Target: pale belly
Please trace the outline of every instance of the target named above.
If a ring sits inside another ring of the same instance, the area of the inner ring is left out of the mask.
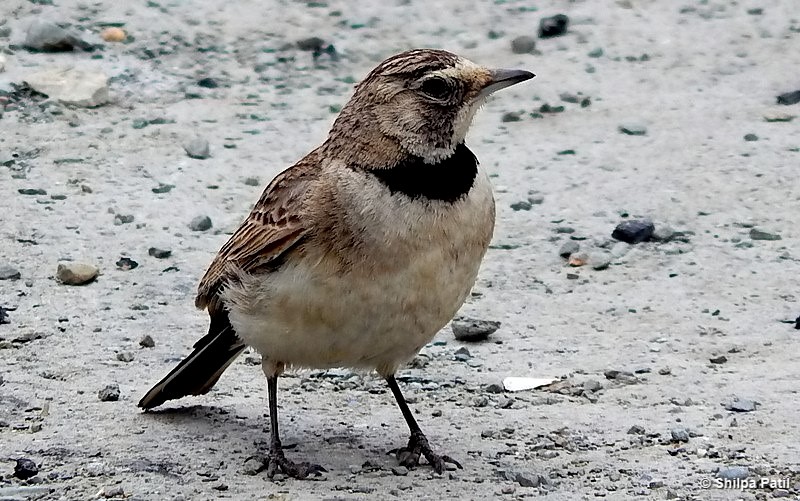
[[[377,369],[381,374],[390,374],[416,354],[455,314],[466,298],[474,283],[482,255],[465,256],[457,263],[447,262],[451,259],[434,250],[417,258],[409,268],[375,277],[362,276],[356,271],[345,276],[321,278],[296,267],[280,271],[269,279],[275,287],[270,299],[257,313],[235,308],[230,311],[230,319],[239,336],[269,360],[295,366],[322,368],[342,366]]]

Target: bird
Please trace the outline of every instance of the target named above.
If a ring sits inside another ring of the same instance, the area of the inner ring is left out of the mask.
[[[138,405],[146,410],[185,396],[206,394],[226,369],[249,346],[260,353],[267,386],[270,427],[269,450],[261,459],[270,479],[277,473],[300,479],[327,471],[322,465],[293,461],[285,456],[279,435],[277,386],[279,376],[292,368],[373,370],[386,381],[410,430],[408,444],[396,450],[397,461],[409,468],[420,466],[422,457],[439,474],[449,464],[462,469],[458,460],[434,451],[403,396],[395,376],[454,316],[470,293],[493,234],[496,208],[488,175],[464,140],[478,108],[496,91],[533,78],[535,74],[521,69],[491,69],[441,49],[412,49],[392,56],[380,63],[355,88],[352,96],[335,120],[325,141],[270,182],[248,216],[221,248],[199,283],[195,304],[209,313],[209,332],[192,346],[194,351],[145,394]]]

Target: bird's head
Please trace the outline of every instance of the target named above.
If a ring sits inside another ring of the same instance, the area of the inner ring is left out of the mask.
[[[334,124],[331,135],[347,136],[355,146],[397,147],[400,154],[417,156],[429,163],[434,163],[451,155],[458,144],[462,143],[476,111],[493,92],[532,78],[534,74],[523,70],[489,69],[446,51],[431,49],[415,49],[392,56],[381,63],[356,87],[355,93]]]

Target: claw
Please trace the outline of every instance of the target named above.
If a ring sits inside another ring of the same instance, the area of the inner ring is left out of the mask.
[[[463,469],[462,465],[450,456],[444,455],[440,456],[433,452],[425,435],[420,432],[418,433],[412,433],[407,446],[396,450],[396,457],[401,465],[411,469],[419,465],[420,457],[424,456],[436,473],[441,474],[445,468],[445,463],[453,464],[459,469]]]
[[[258,471],[266,470],[268,478],[272,478],[278,473],[282,473],[292,478],[299,479],[304,479],[310,476],[318,477],[323,473],[329,471],[322,466],[306,462],[296,463],[286,459],[281,449],[276,450],[272,450],[264,456],[256,458],[262,462],[262,466]]]

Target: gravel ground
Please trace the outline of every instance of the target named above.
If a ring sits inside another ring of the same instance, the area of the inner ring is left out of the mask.
[[[491,2],[280,2],[150,1],[2,0],[0,12],[0,262],[0,499],[408,499],[763,499],[800,497],[800,433],[798,293],[800,118],[800,104],[779,104],[776,96],[799,90],[800,22],[794,0],[657,2],[653,0],[546,2],[499,0]],[[484,342],[458,342],[448,326],[399,377],[430,441],[463,463],[464,469],[436,476],[426,467],[407,472],[386,452],[406,442],[406,426],[384,383],[370,373],[300,371],[281,380],[281,429],[293,459],[321,462],[330,471],[319,481],[270,480],[247,460],[267,442],[266,386],[255,353],[240,357],[209,395],[176,402],[146,415],[135,407],[140,396],[178,361],[206,328],[206,317],[192,308],[194,288],[205,267],[272,177],[320,142],[357,81],[385,56],[416,46],[447,48],[483,64],[528,69],[539,75],[531,83],[506,90],[484,108],[471,132],[470,145],[493,176],[498,204],[498,227],[475,290],[461,315],[501,324]],[[75,51],[45,52],[26,49],[26,31],[46,20],[72,29]],[[46,97],[31,90],[46,72],[71,66],[81,87],[97,85],[84,97]],[[655,235],[634,245],[611,238],[619,222],[647,220],[655,223]],[[560,13],[569,17],[566,35],[540,39],[539,20]],[[550,386],[512,392],[501,387],[505,377],[557,378]],[[95,266],[100,275],[84,286],[63,284],[92,278]]]

